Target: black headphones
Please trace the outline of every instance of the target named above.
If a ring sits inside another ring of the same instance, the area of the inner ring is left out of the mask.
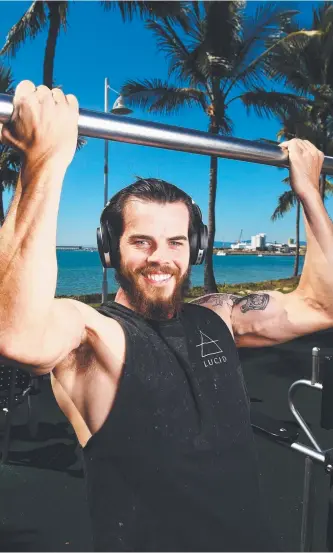
[[[118,249],[118,241],[114,234],[111,224],[107,216],[108,212],[107,210],[111,200],[106,205],[101,215],[100,222],[100,226],[97,230],[97,244],[101,262],[104,268],[113,268],[117,267],[116,259],[117,262],[119,256]],[[208,245],[208,231],[207,226],[203,224],[201,211],[198,205],[191,199],[194,218],[194,231],[190,240],[190,265],[199,265],[203,263]]]

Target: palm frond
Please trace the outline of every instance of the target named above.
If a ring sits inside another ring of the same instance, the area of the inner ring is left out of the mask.
[[[184,106],[200,106],[205,112],[208,108],[204,93],[196,89],[188,88],[182,88],[171,86],[168,82],[164,82],[158,79],[147,80],[147,79],[142,81],[129,81],[122,87],[121,92],[129,105],[135,105],[146,110],[150,113],[177,113],[180,108]]]
[[[237,67],[237,72],[243,72],[257,54],[259,45],[265,43],[267,48],[273,44],[285,34],[287,28],[291,31],[295,32],[299,30],[298,25],[293,22],[293,17],[299,13],[295,10],[290,10],[284,11],[281,3],[264,2],[257,7],[254,18],[246,18],[244,22],[243,32],[243,36],[238,53]]]
[[[309,105],[309,101],[308,98],[291,94],[278,92],[274,90],[270,91],[258,89],[250,91],[243,94],[239,97],[243,103],[248,114],[250,113],[252,108],[254,110],[255,114],[261,117],[270,117],[278,115],[281,116],[285,112],[292,112],[299,111],[300,105],[301,104]]]
[[[172,21],[178,22],[185,30],[187,26],[187,14],[188,8],[186,2],[172,1],[137,1],[135,0],[127,1],[101,0],[101,4],[106,12],[112,9],[119,9],[122,17],[123,21],[131,20],[137,15],[144,19],[153,19],[168,18]]]
[[[10,68],[6,68],[2,65],[0,63],[0,93],[12,94],[14,93],[14,89],[13,85],[14,81],[11,70]]]
[[[87,141],[83,136],[79,135],[77,141],[77,148],[76,146],[77,151],[81,150],[87,143]]]
[[[29,37],[33,40],[44,27],[47,21],[47,17],[45,13],[45,2],[37,0],[35,0],[16,24],[12,27],[7,36],[5,44],[0,52],[0,56],[6,54],[14,57],[21,44]]]
[[[168,20],[164,19],[161,21],[156,21],[150,20],[146,23],[146,27],[154,33],[159,50],[163,52],[168,60],[169,64],[168,72],[169,76],[173,75],[177,78],[188,82],[191,86],[195,86],[199,84],[203,85],[206,81],[206,77],[200,69],[195,50],[190,51],[178,34],[174,26]]]
[[[21,158],[19,152],[10,148],[6,145],[0,144],[0,186],[1,190],[10,189],[16,186],[19,174],[20,167],[21,163]]]
[[[275,67],[273,63],[273,71],[271,68],[271,60],[274,55],[276,49],[280,47],[283,49],[289,48],[289,54],[292,49],[292,44],[296,41],[299,47],[300,41],[306,44],[321,32],[319,31],[309,30],[311,31],[304,30],[300,30],[278,39],[276,42],[268,47],[253,60],[242,73],[236,76],[237,80],[243,77],[254,67],[258,67],[262,64],[262,67],[270,77],[278,78],[278,74],[274,71]],[[288,84],[292,86],[293,82]]]
[[[310,86],[315,83],[320,83],[322,79],[321,43],[323,38],[323,31],[313,29],[308,31],[301,31],[297,33],[293,33],[286,36],[283,41],[277,42],[271,50],[265,60],[265,69],[269,78],[273,78],[278,81],[302,94],[308,93]]]
[[[60,0],[62,1],[58,2],[58,6],[61,24],[65,32],[67,29],[68,17],[69,1],[67,0],[68,1]]]
[[[278,199],[278,204],[271,217],[271,220],[274,221],[281,218],[295,206],[297,199],[295,193],[291,190],[283,193]]]
[[[185,45],[173,28],[164,21],[160,21],[148,20],[145,27],[150,30],[154,34],[156,41],[159,50],[164,53],[169,61],[169,75],[175,70],[179,63],[185,62],[189,54],[189,53]]]

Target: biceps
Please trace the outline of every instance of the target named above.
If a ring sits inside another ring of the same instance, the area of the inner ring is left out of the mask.
[[[269,294],[269,300],[265,308],[261,310],[249,310],[245,313],[238,304],[233,310],[232,317],[236,343],[239,347],[259,347],[270,346],[289,341],[304,335],[309,334],[333,327],[333,320],[322,311],[309,304],[305,298],[296,293],[285,294],[274,292]]]
[[[4,356],[7,359],[7,363],[14,362],[15,366],[18,366],[32,372],[41,374],[50,372],[54,367],[58,363],[66,357],[71,351],[79,346],[84,335],[85,326],[83,317],[80,311],[71,300],[62,300],[54,300],[47,324],[41,333],[30,333],[28,328],[19,337],[18,335],[8,336]]]

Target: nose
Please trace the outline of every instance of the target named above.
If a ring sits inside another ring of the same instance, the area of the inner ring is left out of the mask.
[[[160,243],[162,244],[157,244],[151,249],[150,254],[147,259],[147,262],[153,263],[157,263],[162,264],[169,260],[171,254],[166,244]]]

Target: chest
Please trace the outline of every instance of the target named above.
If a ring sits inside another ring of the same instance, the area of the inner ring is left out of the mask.
[[[129,347],[127,352],[124,373],[118,392],[116,404],[116,417],[121,417],[127,406],[130,405],[131,425],[135,424],[138,434],[143,427],[153,429],[153,433],[166,440],[175,439],[180,443],[189,442],[194,439],[202,439],[202,443],[209,444],[224,443],[220,439],[222,434],[227,442],[233,439],[248,416],[248,401],[235,344],[228,328],[217,320],[216,314],[214,318],[192,318],[162,325],[153,323],[144,333],[128,336]],[[126,434],[133,432],[125,420],[122,424]]]

